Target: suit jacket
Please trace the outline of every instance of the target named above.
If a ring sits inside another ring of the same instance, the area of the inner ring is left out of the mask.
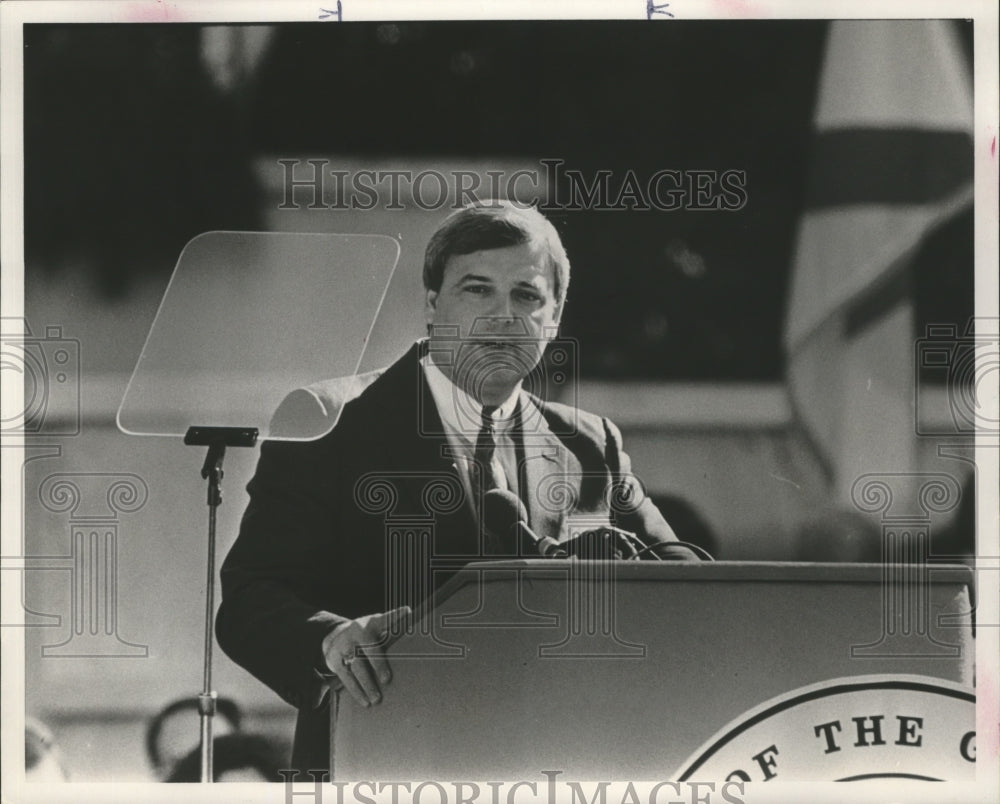
[[[326,680],[321,675],[323,638],[342,621],[404,605],[417,606],[413,590],[437,588],[465,562],[481,559],[482,532],[464,493],[434,401],[419,363],[427,344],[421,341],[387,370],[344,381],[318,384],[292,393],[276,412],[272,434],[292,419],[319,427],[340,412],[338,424],[326,435],[311,442],[267,441],[262,444],[257,470],[247,489],[251,497],[237,538],[221,569],[222,599],[215,627],[219,644],[229,656],[299,710],[292,765],[301,770],[329,768],[329,731]],[[522,391],[516,441],[519,459],[518,485],[534,532],[563,541],[574,518],[589,526],[609,522],[639,535],[646,542],[676,540],[671,529],[634,478],[617,429],[610,421],[563,405],[544,402]],[[430,583],[387,584],[386,562],[389,531],[427,522],[432,519],[432,559],[436,566]]]

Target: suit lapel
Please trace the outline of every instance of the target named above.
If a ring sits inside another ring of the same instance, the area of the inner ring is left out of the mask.
[[[417,398],[420,402],[418,414],[421,459],[414,465],[434,467],[434,471],[449,474],[465,497],[465,484],[460,473],[432,393],[426,379],[423,368],[416,362],[416,374]],[[470,500],[465,500],[463,504],[449,513],[436,513],[436,522],[434,554],[478,555],[480,548],[480,539],[473,507]],[[424,483],[417,481],[411,493],[423,495]]]
[[[419,361],[426,352],[426,341],[421,341],[386,372],[381,388],[383,395],[380,401],[383,413],[377,426],[392,434],[385,448],[386,464],[402,469],[406,473],[395,482],[400,495],[397,511],[435,516],[434,553],[439,554],[476,554],[478,543],[475,520],[469,505],[462,505],[449,513],[439,513],[427,510],[428,500],[434,498],[424,493],[433,476],[450,475],[459,488],[465,490],[454,459],[448,453],[448,441],[436,405]]]
[[[376,407],[381,413],[373,422],[391,437],[384,458],[388,465],[404,468],[413,475],[399,480],[400,510],[425,511],[426,472],[450,474],[464,490],[464,484],[452,457],[448,453],[448,440],[439,414],[419,361],[426,352],[425,342],[421,342],[390,368],[369,390],[378,386],[379,394]],[[529,526],[540,536],[547,536],[559,541],[565,537],[566,517],[580,504],[583,469],[580,458],[553,431],[548,418],[553,416],[558,431],[563,432],[567,425],[543,404],[522,389],[519,402],[520,414],[516,419],[516,441],[520,442],[518,490],[528,512]],[[471,505],[461,505],[454,512],[436,515],[435,554],[477,555],[479,551],[479,529]]]
[[[529,525],[538,536],[547,536],[559,542],[567,513],[567,497],[570,501],[578,499],[582,466],[573,454],[552,431],[542,410],[530,395],[521,391],[521,414],[518,418],[519,434],[522,440],[524,455],[519,474],[520,492],[529,514]]]

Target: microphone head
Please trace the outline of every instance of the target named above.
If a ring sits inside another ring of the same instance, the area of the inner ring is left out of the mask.
[[[508,490],[494,489],[484,493],[482,501],[483,521],[487,531],[496,534],[505,534],[520,523],[526,525],[528,517],[524,503],[519,499],[517,495]]]

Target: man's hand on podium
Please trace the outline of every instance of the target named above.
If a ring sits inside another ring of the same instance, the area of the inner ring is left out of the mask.
[[[391,681],[391,671],[383,649],[390,633],[399,630],[394,626],[413,613],[408,605],[387,612],[368,615],[341,624],[325,637],[322,644],[323,653],[329,669],[341,682],[345,690],[364,707],[381,702],[383,688]]]

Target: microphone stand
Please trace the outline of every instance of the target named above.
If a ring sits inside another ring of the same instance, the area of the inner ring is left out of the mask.
[[[254,447],[258,436],[258,428],[190,426],[185,435],[184,444],[194,446],[204,446],[209,448],[200,474],[208,482],[207,501],[209,508],[205,635],[204,644],[203,687],[198,699],[200,726],[201,782],[213,783],[213,720],[216,710],[217,693],[212,689],[212,668],[216,536],[217,510],[222,500],[221,483],[224,475],[223,468],[226,447]]]

